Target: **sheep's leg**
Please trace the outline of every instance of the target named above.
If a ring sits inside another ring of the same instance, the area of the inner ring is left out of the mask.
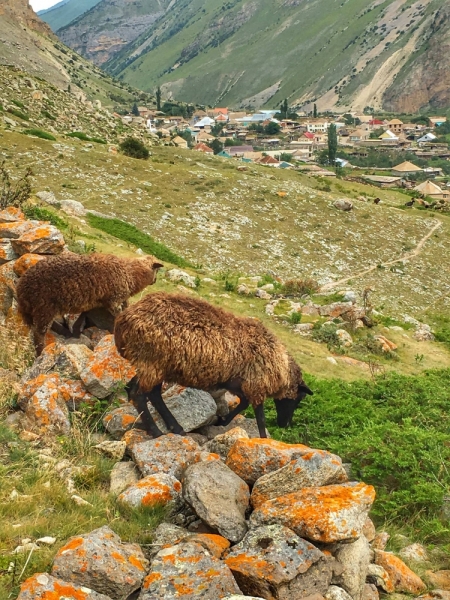
[[[155,386],[148,395],[148,399],[161,416],[163,419],[169,431],[175,434],[182,435],[186,435],[183,429],[170,411],[165,404],[161,392],[162,388],[162,384],[158,384],[160,385]]]
[[[249,401],[242,393],[238,395],[240,399],[240,403],[225,417],[220,417],[218,420],[217,425],[221,426],[225,426],[229,424],[234,418],[238,414],[245,410],[249,405]]]
[[[135,404],[136,408],[140,415],[145,429],[154,439],[163,435],[163,433],[156,424],[150,413],[148,409],[147,403],[148,399],[148,394],[138,391],[133,398],[133,403]]]
[[[261,438],[266,438],[267,436],[265,422],[264,405],[262,404],[258,404],[254,409],[255,414],[257,422],[259,433]]]
[[[81,313],[74,323],[72,329],[72,337],[76,338],[80,338],[81,333],[85,326],[86,321],[86,317],[85,313]]]
[[[58,334],[68,339],[71,335],[70,330],[62,324],[57,322],[58,321],[54,321],[51,326],[51,330]]]

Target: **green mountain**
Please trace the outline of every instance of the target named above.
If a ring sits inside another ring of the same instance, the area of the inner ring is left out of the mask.
[[[450,8],[445,0],[433,0],[423,3],[406,0],[386,0],[369,3],[365,0],[258,0],[140,0],[130,3],[125,0],[102,0],[95,8],[58,32],[64,42],[132,85],[149,91],[161,84],[166,95],[192,102],[249,106],[275,106],[286,97],[292,106],[306,106],[315,99],[320,110],[336,107],[362,109],[366,106],[395,110],[406,105],[411,112],[424,108],[444,108],[450,105],[450,54],[448,50],[450,30]]]
[[[60,28],[65,26],[84,13],[88,11],[97,4],[101,0],[63,0],[63,1],[54,6],[44,11],[40,11],[38,14],[41,18],[43,20],[49,24],[52,30],[56,32]]]

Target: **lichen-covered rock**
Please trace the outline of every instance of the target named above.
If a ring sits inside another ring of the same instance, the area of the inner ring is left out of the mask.
[[[253,439],[238,439],[230,450],[225,463],[240,477],[250,485],[253,485],[261,476],[279,469],[291,461],[307,453],[312,452],[310,448],[301,444],[290,444],[268,439],[257,438]]]
[[[369,542],[371,542],[375,539],[376,533],[376,529],[374,524],[372,520],[368,517],[365,522],[364,525],[362,532]]]
[[[168,395],[162,394],[167,407],[171,412],[177,421],[183,428],[185,432],[190,432],[209,423],[215,417],[217,408],[214,400],[210,394],[201,390],[190,388],[184,388],[179,394],[167,396]],[[148,406],[150,413],[158,426],[163,433],[167,433],[168,430],[162,418],[149,402]]]
[[[425,547],[419,543],[415,543],[402,548],[398,553],[400,557],[403,560],[414,562],[425,562],[429,561],[429,556]],[[449,580],[450,583],[450,577]]]
[[[251,501],[252,505],[256,507],[271,499],[308,487],[318,487],[333,484],[346,482],[348,478],[340,458],[327,452],[318,450],[313,450],[290,462],[282,468],[262,476],[256,482],[252,490]]]
[[[249,486],[221,461],[207,461],[190,466],[184,473],[183,486],[183,498],[194,510],[201,520],[232,542],[236,542],[242,539],[247,530],[245,514],[249,504]]]
[[[229,549],[230,545],[230,541],[224,537],[220,535],[207,533],[195,533],[197,534],[192,534],[185,537],[182,540],[192,542],[199,544],[209,551],[211,555],[217,558],[222,558],[223,554]]]
[[[63,236],[57,228],[49,224],[40,224],[33,226],[25,231],[18,237],[12,239],[12,246],[15,252],[20,255],[29,253],[42,254],[58,254],[63,251],[65,243]]]
[[[235,427],[229,431],[217,436],[212,440],[206,443],[203,449],[218,454],[225,461],[231,448],[238,439],[249,439],[248,433],[240,427]]]
[[[188,530],[174,524],[163,522],[155,529],[152,538],[152,542],[150,550],[147,553],[151,561],[161,549],[171,547],[180,542],[187,537],[191,536]]]
[[[240,414],[238,414],[227,426],[209,425],[199,428],[198,432],[206,436],[210,440],[231,430],[237,427],[239,427],[245,430],[250,438],[260,438],[259,431],[257,426],[256,419],[247,418]],[[266,429],[266,433],[269,439],[270,435]]]
[[[67,434],[70,430],[70,424],[67,405],[59,389],[61,384],[60,376],[56,373],[41,375],[22,386],[19,396],[19,405],[24,411],[33,431],[41,435],[52,434]]]
[[[135,376],[135,370],[130,363],[120,356],[115,346],[113,335],[106,335],[98,344],[80,375],[81,379],[89,392],[98,398],[104,398],[116,390],[119,384],[128,382]]]
[[[23,212],[18,208],[10,206],[0,211],[0,223],[12,223],[21,221],[25,221],[25,216]]]
[[[357,540],[352,543],[340,544],[334,555],[336,559],[343,567],[342,572],[333,579],[333,583],[335,583],[349,593],[353,600],[362,600],[367,573],[371,557],[371,550],[366,537],[362,534]]]
[[[382,589],[389,594],[394,592],[394,586],[392,581],[388,573],[382,566],[371,563],[368,568],[367,577],[367,581],[373,584]]]
[[[342,588],[332,584],[324,595],[325,600],[352,600],[352,597]]]
[[[366,583],[364,587],[363,594],[363,600],[379,600],[379,593],[377,587],[373,584]]]
[[[97,402],[97,399],[85,389],[80,380],[62,380],[59,387],[59,391],[67,405],[69,411],[78,411],[83,405],[92,406]]]
[[[218,600],[240,592],[235,580],[226,564],[214,557],[199,544],[189,542],[162,549],[153,560],[149,575],[145,579],[139,600],[167,600],[200,598],[204,600]]]
[[[15,261],[13,269],[15,274],[20,277],[30,268],[34,265],[41,260],[45,260],[47,256],[44,256],[37,254],[26,253],[21,256]]]
[[[13,249],[10,240],[0,240],[0,265],[10,261],[18,258],[18,256]]]
[[[375,550],[375,564],[383,567],[389,576],[395,592],[402,592],[417,595],[427,588],[422,580],[397,557],[394,554],[380,550]]]
[[[54,577],[46,573],[37,573],[25,581],[21,586],[19,595],[17,600],[90,600],[111,600],[111,597],[97,592],[84,586],[75,585]]]
[[[68,344],[58,341],[46,346],[39,357],[35,361],[31,367],[26,371],[22,377],[22,382],[53,371],[59,373],[63,378],[75,379],[79,380],[81,372],[85,369],[88,362],[92,355],[92,351],[84,345],[78,343]]]
[[[245,594],[256,595],[267,599],[290,600],[294,598],[303,598],[316,593],[326,593],[332,578],[332,570],[331,561],[325,557],[323,553],[311,544],[302,539],[289,529],[279,525],[269,525],[250,530],[241,542],[232,548],[226,557],[225,562],[232,572],[240,588]]]
[[[182,487],[180,482],[173,476],[162,473],[158,473],[144,478],[133,484],[121,493],[118,498],[118,502],[122,504],[133,508],[152,507],[165,505],[171,502],[176,502],[180,500]]]
[[[110,493],[118,495],[130,486],[139,481],[139,474],[134,462],[127,462],[117,462],[113,467],[110,474]]]
[[[220,393],[211,393],[216,403],[217,409],[217,415],[221,417],[226,417],[229,413],[232,410],[240,403],[240,399],[236,396],[227,391]]]
[[[121,460],[124,456],[126,448],[126,443],[123,441],[119,441],[104,440],[93,447],[97,450],[110,458],[117,460]]]
[[[381,550],[385,550],[385,549],[390,538],[390,534],[389,533],[385,531],[381,531],[381,532],[376,533],[375,537],[372,543],[372,548],[374,549]]]
[[[0,223],[0,239],[17,239],[24,234],[29,231],[33,230],[36,226],[30,221],[26,220],[24,221],[20,221],[6,222]]]
[[[110,435],[116,439],[122,439],[125,433],[134,427],[142,427],[142,423],[139,417],[139,414],[133,404],[127,403],[119,407],[108,411],[107,411],[103,418],[103,425]]]
[[[14,299],[16,282],[18,278],[14,272],[14,262],[12,261],[0,266],[0,314],[6,315],[13,305]]]
[[[352,306],[352,302],[336,302],[328,305],[324,305],[319,307],[319,312],[320,316],[328,316],[334,318],[339,317],[343,314],[351,310],[353,305]]]
[[[189,438],[172,434],[167,435],[151,440],[133,445],[131,449],[132,458],[137,465],[143,476],[152,475],[158,473],[165,473],[180,479],[185,469],[191,464],[197,462],[201,449],[195,441]]]
[[[59,550],[55,557],[52,570],[52,575],[77,585],[93,588],[98,592],[106,594],[114,600],[125,600],[131,593],[140,588],[148,567],[148,562],[137,544],[130,544],[122,543],[120,539],[109,527],[105,526],[84,535],[73,537]]]
[[[268,524],[281,524],[291,529],[301,537],[316,541],[327,543],[345,540],[357,539],[360,535],[366,518],[375,497],[375,492],[372,486],[368,486],[363,483],[349,483],[345,484],[324,486],[320,488],[307,488],[267,501],[256,509],[251,516],[250,522],[252,527]]]
[[[127,431],[126,431],[121,440],[126,443],[127,452],[131,457],[131,451],[134,445],[149,441],[153,439],[147,432],[142,429],[133,428]]]

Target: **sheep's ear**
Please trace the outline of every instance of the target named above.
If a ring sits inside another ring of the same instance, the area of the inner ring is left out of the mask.
[[[309,395],[313,395],[314,394],[312,390],[305,384],[304,383],[299,385],[299,392],[305,393]]]
[[[164,267],[165,266],[161,263],[155,262],[152,266],[153,270],[157,270]]]

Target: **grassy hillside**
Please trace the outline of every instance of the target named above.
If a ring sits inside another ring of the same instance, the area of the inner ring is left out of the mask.
[[[338,4],[331,0],[310,3],[238,0],[227,2],[223,0],[185,0],[156,7],[141,0],[131,7],[122,1],[103,0],[95,9],[60,32],[63,40],[133,85],[150,91],[160,84],[177,99],[208,104],[275,106],[287,96],[291,105],[304,105],[316,99],[320,109],[352,105],[360,110],[369,104],[380,109],[385,103],[384,95],[387,91],[390,109],[402,104],[408,89],[395,90],[395,78],[401,77],[408,59],[408,73],[420,68],[420,53],[427,52],[429,35],[434,34],[436,48],[442,47],[440,60],[432,60],[428,70],[439,70],[439,81],[448,59],[444,49],[449,21],[439,11],[446,3],[442,0],[432,0],[425,4],[403,0],[386,0],[368,5],[364,0],[353,0]],[[417,92],[409,102],[412,111],[431,105],[446,107],[450,100],[445,90],[437,94],[427,86],[421,87],[419,80]],[[154,20],[144,29],[135,29],[133,36],[120,28],[126,16],[132,19],[137,8]],[[111,12],[114,23],[106,21]]]
[[[64,4],[60,4],[48,10],[39,13],[40,18],[48,23],[54,32],[63,27],[96,5],[101,0],[67,0]]]

